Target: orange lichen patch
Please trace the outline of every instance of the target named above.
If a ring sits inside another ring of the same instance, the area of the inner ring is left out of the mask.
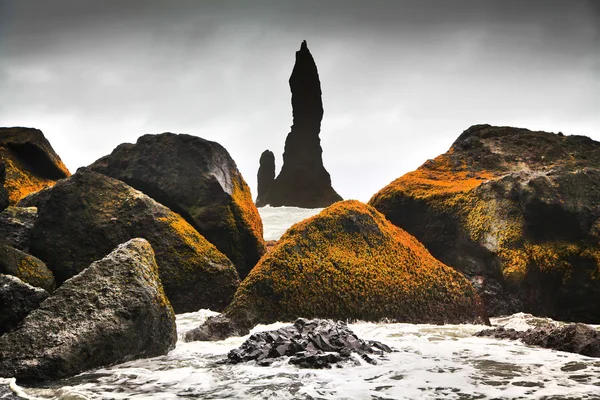
[[[264,249],[263,230],[263,226],[261,217],[252,199],[250,190],[248,186],[240,175],[236,176],[233,176],[233,189],[231,194],[234,206],[238,209],[233,212],[239,214],[241,218],[259,240],[259,241]]]
[[[258,315],[257,321],[266,322],[282,319],[290,319],[300,316],[348,319],[377,320],[386,319],[402,321],[439,323],[473,320],[477,317],[478,299],[470,283],[459,273],[439,262],[412,236],[391,224],[373,208],[356,201],[337,202],[317,215],[295,225],[287,231],[270,253],[265,255],[242,284],[226,313],[235,317],[242,315]]]
[[[17,158],[12,156],[9,150],[0,147],[0,157],[5,164],[6,170],[6,178],[4,186],[8,192],[10,205],[16,205],[21,199],[30,194],[54,185],[57,181],[38,177],[32,174],[24,164]]]

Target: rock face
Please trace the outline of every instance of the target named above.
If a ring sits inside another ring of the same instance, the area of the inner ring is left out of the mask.
[[[27,315],[38,307],[42,301],[48,297],[48,292],[40,288],[34,287],[13,276],[9,275],[0,274],[0,336],[15,329],[18,325]]]
[[[7,208],[9,204],[9,196],[8,192],[4,186],[6,178],[6,168],[4,163],[0,161],[0,211],[1,211]]]
[[[220,144],[197,137],[183,134],[164,133],[157,135],[145,135],[139,138],[136,144],[121,144],[109,155],[98,160],[88,168],[120,180],[143,192],[182,216],[208,240],[213,244],[233,262],[242,278],[246,276],[265,251],[263,236],[262,221],[254,204],[248,187],[229,154]]]
[[[14,207],[10,206],[0,213],[0,241],[20,250],[27,252],[29,250],[30,234],[37,216],[37,207]]]
[[[588,325],[579,323],[560,326],[543,326],[529,329],[526,331],[517,331],[513,329],[507,329],[502,327],[480,331],[474,336],[483,337],[492,337],[502,339],[522,340],[526,344],[562,351],[575,353],[591,357],[600,357],[600,331]]]
[[[4,186],[8,192],[10,204],[14,205],[22,198],[31,193],[53,185],[57,180],[70,176],[69,172],[63,163],[41,131],[31,128],[14,127],[12,128],[0,128],[0,158],[5,165],[6,173],[6,180]]]
[[[261,155],[260,160],[260,164],[257,176],[258,185],[257,190],[258,192],[256,202],[256,207],[262,207],[267,205],[267,196],[275,178],[275,160],[273,152],[266,150]]]
[[[490,315],[510,314],[519,311],[560,319],[600,323],[600,246],[600,144],[586,137],[538,132],[515,128],[478,125],[470,128],[459,137],[448,152],[423,164],[420,168],[401,177],[372,197],[370,203],[396,225],[416,236],[437,258],[467,275],[472,281],[486,304]]]
[[[162,355],[174,348],[176,341],[175,315],[163,291],[158,274],[158,270],[150,244],[145,239],[133,239],[117,248],[103,259],[93,263],[81,273],[67,281],[42,303],[40,307],[27,316],[18,329],[0,337],[0,376],[29,381],[52,380],[68,377],[89,369],[132,359]]]
[[[303,41],[300,50],[296,52],[296,61],[289,82],[292,94],[293,124],[286,140],[283,158],[283,165],[280,173],[271,185],[266,196],[260,198],[259,206],[267,205],[276,206],[293,206],[305,208],[322,208],[342,199],[331,186],[330,176],[323,166],[322,153],[319,136],[323,111],[320,82],[316,65],[305,41]]]
[[[103,257],[119,244],[135,237],[142,237],[150,242],[155,252],[161,279],[167,295],[176,313],[195,311],[201,308],[222,309],[229,303],[239,283],[239,277],[232,263],[180,216],[139,191],[118,180],[82,168],[69,178],[61,181],[49,190],[38,204],[39,214],[31,234],[31,253],[43,260],[54,274],[58,284],[85,269],[90,263]]]
[[[377,341],[366,341],[358,338],[354,332],[350,330],[345,322],[334,322],[330,320],[312,320],[298,319],[291,325],[276,330],[256,333],[250,336],[239,348],[232,350],[228,353],[228,362],[237,363],[256,360],[259,365],[264,366],[270,365],[272,361],[285,356],[291,357],[290,363],[306,368],[323,368],[339,362],[349,360],[353,352],[357,354],[370,364],[376,364],[377,360],[371,356],[381,356],[392,351],[389,347]]]
[[[189,337],[207,338],[206,333],[215,321],[226,327],[222,318],[229,319],[236,333],[260,323],[294,320],[299,317],[376,321],[384,319],[414,323],[459,323],[480,320],[487,322],[479,299],[469,281],[461,274],[438,261],[412,236],[391,224],[373,208],[356,201],[337,202],[315,216],[292,226],[242,283],[221,319],[211,318]]]
[[[0,274],[5,274],[14,276],[30,285],[42,288],[49,292],[53,292],[56,286],[54,276],[52,273],[42,261],[33,256],[4,244],[0,244]]]

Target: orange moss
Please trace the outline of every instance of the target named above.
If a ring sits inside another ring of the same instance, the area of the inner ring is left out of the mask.
[[[4,161],[6,169],[6,178],[4,186],[8,192],[10,205],[16,205],[21,199],[30,194],[54,185],[57,181],[38,177],[32,174],[22,162],[11,154],[10,150],[4,148],[0,148],[0,158]]]

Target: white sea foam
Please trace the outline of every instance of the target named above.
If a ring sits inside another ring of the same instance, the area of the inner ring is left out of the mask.
[[[258,209],[263,221],[264,233],[265,240],[278,240],[285,231],[294,224],[319,213],[323,209],[306,209],[294,207],[276,207],[266,206]]]

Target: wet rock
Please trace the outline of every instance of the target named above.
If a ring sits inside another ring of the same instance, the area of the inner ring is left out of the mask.
[[[53,273],[47,267],[42,261],[32,255],[28,254],[4,244],[0,244],[0,274],[12,275],[18,278],[27,284],[44,289],[49,292],[54,291],[56,285]]]
[[[585,324],[578,323],[559,326],[555,326],[549,325],[531,328],[525,331],[517,331],[513,329],[506,329],[502,327],[480,331],[474,336],[483,337],[491,337],[500,339],[521,340],[527,344],[562,351],[580,354],[591,357],[600,357],[600,333],[597,329]]]
[[[332,187],[330,176],[323,164],[319,135],[323,113],[320,82],[316,65],[305,41],[303,41],[300,50],[296,52],[296,61],[289,82],[292,95],[293,123],[291,130],[286,139],[282,168],[280,173],[270,186],[267,195],[261,198],[260,205],[283,206],[293,206],[305,208],[322,208],[342,199]],[[267,168],[265,174],[271,171]]]
[[[43,300],[44,300],[50,295],[43,289],[34,287],[13,276],[9,275],[0,274],[0,336],[15,329],[18,325],[29,313],[37,308]]]
[[[239,277],[232,263],[180,216],[141,192],[116,179],[84,169],[79,169],[74,175],[59,182],[44,195],[44,202],[39,203],[38,214],[31,236],[31,253],[43,260],[54,274],[58,284],[84,270],[90,263],[103,257],[118,245],[135,237],[143,237],[151,243],[155,253],[164,290],[176,312],[189,312],[204,308],[222,310],[230,301],[239,284]]]
[[[10,206],[0,213],[0,241],[20,250],[27,252],[29,249],[31,230],[37,217],[37,207],[14,207]]]
[[[236,336],[245,336],[249,331],[246,327],[242,326],[233,321],[222,314],[218,315],[209,317],[205,323],[195,328],[184,333],[183,338],[184,342],[199,341],[212,341],[223,340],[229,337]]]
[[[508,315],[520,311],[556,319],[600,323],[600,284],[597,272],[600,264],[600,218],[600,143],[581,136],[567,136],[516,128],[476,125],[465,131],[446,153],[426,162],[419,168],[399,178],[373,196],[369,203],[385,215],[391,222],[412,234],[420,241],[441,261],[463,273],[471,280],[484,301],[490,315]]]
[[[273,152],[266,150],[261,155],[260,160],[260,164],[257,176],[258,185],[257,190],[256,207],[262,207],[267,205],[268,193],[275,178],[275,160]]]
[[[377,364],[377,359],[371,356],[381,356],[392,351],[387,345],[376,341],[366,341],[359,338],[350,330],[345,322],[340,321],[336,322],[329,320],[313,320],[297,319],[293,325],[287,326],[274,331],[259,332],[251,335],[239,348],[232,350],[228,353],[228,361],[235,364],[240,362],[255,361],[260,365],[266,366],[276,359],[287,356],[291,357],[289,363],[305,368],[328,368],[333,364],[352,359],[350,354],[355,353],[361,356],[366,355],[363,359],[371,364]]]
[[[226,149],[219,144],[194,136],[182,134],[164,133],[157,135],[144,135],[134,144],[120,144],[111,154],[100,159],[88,167],[92,170],[120,180],[137,189],[179,214],[210,242],[214,245],[234,263],[241,278],[245,277],[265,251],[263,236],[262,220],[253,202],[249,188]]]
[[[13,127],[11,128],[0,128],[0,158],[5,165],[6,173],[6,179],[4,186],[8,192],[10,205],[15,205],[22,198],[31,193],[53,185],[57,180],[70,176],[69,172],[63,163],[41,131],[33,128]]]
[[[150,244],[145,239],[132,239],[66,282],[24,319],[18,329],[0,337],[0,376],[16,378],[25,381],[53,380],[72,376],[86,370],[137,358],[150,357],[165,354],[175,346],[176,338],[175,315],[163,291],[158,274],[158,270]]]

